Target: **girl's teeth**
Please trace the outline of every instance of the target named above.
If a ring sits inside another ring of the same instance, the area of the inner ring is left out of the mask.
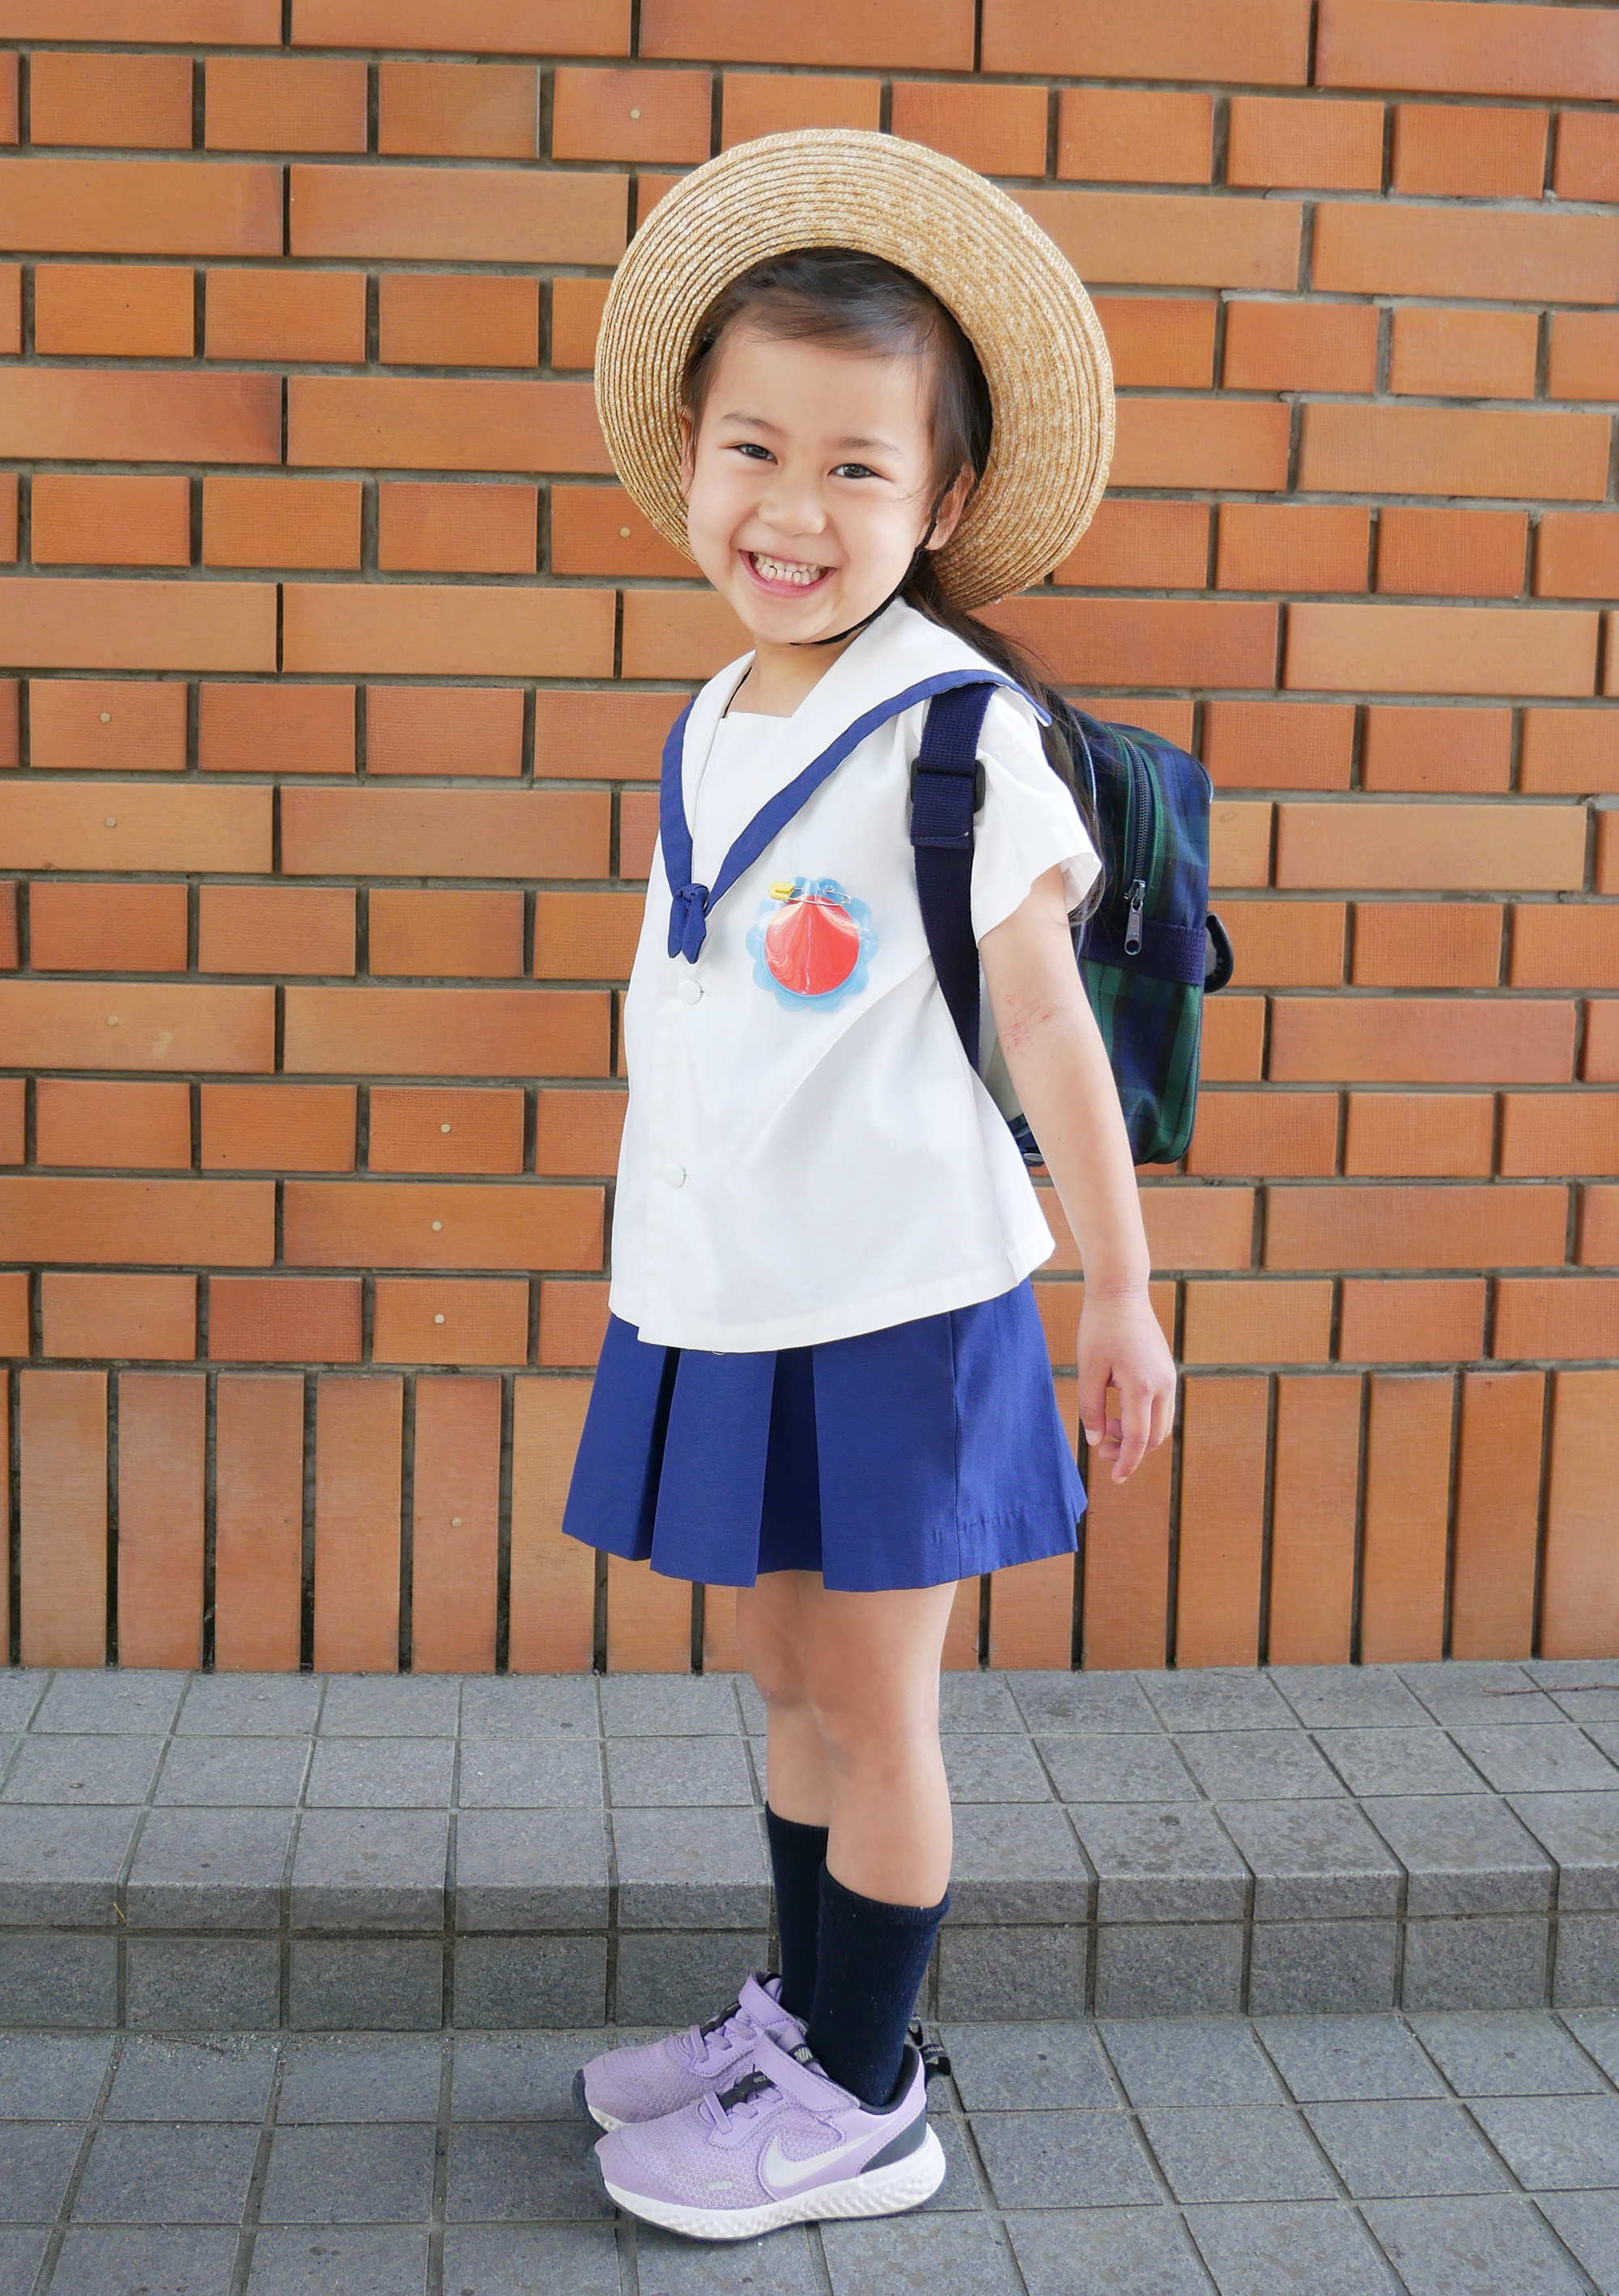
[[[819,568],[774,561],[755,553],[752,554],[756,568],[766,579],[793,582],[805,587],[814,582],[824,570]]]

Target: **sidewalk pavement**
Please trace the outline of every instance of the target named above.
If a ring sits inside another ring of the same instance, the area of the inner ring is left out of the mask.
[[[1619,2011],[945,2024],[956,2070],[932,2093],[949,2174],[935,2200],[913,2218],[793,2229],[739,2248],[691,2245],[615,2218],[589,2169],[594,2128],[578,2116],[569,2091],[575,2065],[622,2032],[161,2036],[111,2032],[0,2034],[0,2287],[7,2296],[1614,2296],[1619,2276]]]
[[[575,2028],[690,2021],[769,1954],[762,1708],[737,1677],[376,1677],[0,1670],[0,2025],[172,2030]],[[952,2021],[1058,2016],[1619,2007],[1619,1661],[1113,1673],[947,1674],[942,1713],[957,1828],[951,1905],[923,2006]]]

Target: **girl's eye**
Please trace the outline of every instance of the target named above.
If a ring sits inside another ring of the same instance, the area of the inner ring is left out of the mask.
[[[757,442],[736,442],[734,451],[749,457],[758,456],[769,459],[768,451]]]
[[[858,477],[874,477],[878,475],[867,466],[855,463],[838,465],[834,475],[843,476],[851,474]]]

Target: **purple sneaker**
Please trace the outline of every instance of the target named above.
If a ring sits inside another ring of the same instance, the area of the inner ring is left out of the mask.
[[[608,2131],[663,2117],[727,2087],[747,2070],[753,2049],[761,2034],[777,2035],[789,2048],[803,2039],[804,2024],[780,2005],[780,1977],[754,1974],[745,1983],[736,2004],[719,2017],[655,2043],[617,2049],[590,2061],[576,2077],[574,2095],[598,2125]]]
[[[916,2207],[939,2187],[947,2169],[940,2141],[926,2121],[925,2064],[914,2046],[905,2048],[898,2101],[875,2112],[830,2079],[801,2041],[788,2052],[764,2036],[754,2047],[751,2066],[734,2085],[653,2122],[620,2128],[594,2147],[608,2195],[625,2211],[679,2234],[707,2240],[745,2240],[800,2221],[887,2215]]]

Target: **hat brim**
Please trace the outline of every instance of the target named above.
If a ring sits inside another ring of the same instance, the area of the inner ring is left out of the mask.
[[[974,171],[933,149],[874,132],[807,128],[738,145],[680,180],[636,234],[617,270],[605,305],[594,370],[597,410],[615,470],[634,500],[665,539],[690,558],[680,476],[680,379],[699,321],[721,290],[758,261],[800,248],[838,245],[880,257],[919,277],[950,311],[974,347],[990,393],[994,427],[990,457],[957,529],[936,558],[944,594],[966,611],[1011,594],[1048,574],[1077,544],[1103,494],[1113,450],[1114,406],[1111,365],[1099,320],[1078,275],[1051,240],[1011,198]]]

